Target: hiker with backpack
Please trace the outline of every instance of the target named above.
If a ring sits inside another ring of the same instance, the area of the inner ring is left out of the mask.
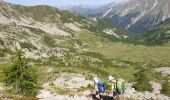
[[[122,79],[118,79],[116,82],[116,90],[118,94],[118,100],[120,97],[121,96],[124,94],[125,90],[125,81]]]
[[[125,91],[125,84],[124,86],[125,82],[123,79],[121,79],[115,80],[115,78],[111,76],[108,76],[108,82],[111,83],[111,90],[113,91],[111,91],[113,94],[113,100],[117,100],[118,99],[119,100],[121,95],[123,95]]]
[[[101,100],[100,94],[101,95],[105,95],[105,89],[106,89],[103,81],[99,80],[96,76],[94,79],[94,87],[96,92],[96,96],[97,100]]]
[[[111,92],[113,95],[113,100],[116,100],[117,96],[118,92],[117,94],[116,82],[115,78],[111,76],[108,76],[108,80],[107,80],[111,85]]]

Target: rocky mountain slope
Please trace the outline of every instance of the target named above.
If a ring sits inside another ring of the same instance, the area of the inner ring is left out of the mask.
[[[160,23],[170,17],[170,4],[169,0],[129,0],[129,1],[117,4],[117,5],[110,4],[105,6],[103,6],[102,10],[99,10],[102,12],[96,13],[91,14],[90,12],[88,17],[93,17],[108,18],[113,20],[113,22],[127,30],[131,31],[132,32],[136,34],[134,35],[138,35],[143,32],[149,27],[153,26]],[[95,9],[98,10],[100,9]],[[74,11],[75,13],[75,10]],[[86,15],[87,17],[87,14]]]
[[[117,8],[115,8],[115,13],[113,14],[108,14],[107,17],[111,17],[114,20],[121,26],[122,26],[126,29],[131,31],[135,33],[140,33],[144,31],[147,28],[162,22],[163,21],[170,17],[170,2],[167,0],[133,0],[128,3],[124,5]]]

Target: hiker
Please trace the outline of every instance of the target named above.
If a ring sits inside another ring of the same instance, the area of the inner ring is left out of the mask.
[[[100,95],[104,95],[105,93],[105,86],[103,82],[104,81],[99,80],[96,76],[94,79],[94,85],[96,93],[96,96],[97,100],[101,100],[101,99]]]
[[[120,97],[121,96],[124,94],[125,90],[125,81],[122,79],[118,79],[116,82],[116,90],[118,94],[118,100]]]
[[[108,76],[108,81],[111,85],[111,92],[109,93],[113,93],[113,100],[116,100],[117,96],[116,81],[115,78],[111,76]]]

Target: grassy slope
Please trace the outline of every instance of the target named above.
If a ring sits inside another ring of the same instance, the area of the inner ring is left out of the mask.
[[[117,58],[125,60],[140,62],[145,62],[153,60],[158,60],[162,61],[163,60],[170,63],[169,60],[170,62],[170,46],[169,48],[170,43],[168,43],[162,46],[152,46],[154,47],[150,46],[138,45],[128,44],[124,44],[120,42],[121,43],[115,43],[109,44],[109,45],[104,47],[100,47],[94,48],[94,50],[100,52],[105,55],[109,58],[111,59],[112,58]]]

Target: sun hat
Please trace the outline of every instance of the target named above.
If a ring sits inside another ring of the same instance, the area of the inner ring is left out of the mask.
[[[115,78],[110,75],[109,77],[108,75],[108,81],[115,82],[116,82]]]

